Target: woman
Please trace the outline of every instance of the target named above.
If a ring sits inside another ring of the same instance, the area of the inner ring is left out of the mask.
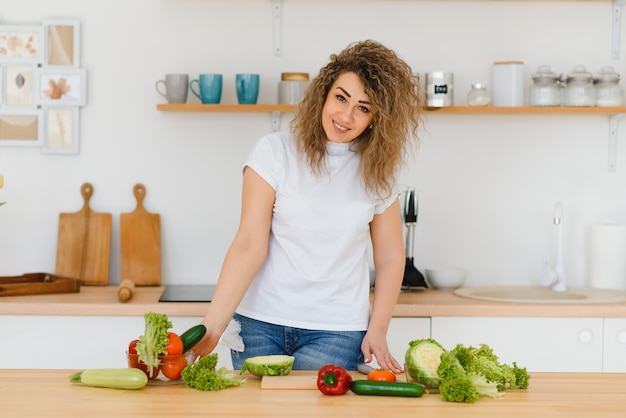
[[[226,255],[213,299],[202,322],[207,328],[207,335],[194,349],[200,356],[212,352],[232,319],[243,342],[243,349],[231,350],[234,369],[240,369],[245,358],[261,355],[287,354],[295,356],[294,369],[316,370],[329,362],[354,370],[358,362],[370,362],[374,355],[380,367],[399,373],[403,367],[389,352],[386,334],[401,285],[405,262],[401,220],[396,179],[406,153],[417,136],[421,99],[418,79],[407,64],[392,51],[373,40],[353,44],[330,60],[311,83],[291,125],[291,133],[274,133],[261,138],[250,155],[244,167],[241,219],[237,233]],[[371,239],[376,276],[374,298],[370,316],[368,248]]]

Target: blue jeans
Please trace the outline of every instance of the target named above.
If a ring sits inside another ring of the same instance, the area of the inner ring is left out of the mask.
[[[271,324],[235,314],[233,318],[241,324],[241,334],[245,347],[244,352],[230,351],[234,370],[240,370],[244,361],[250,357],[269,355],[290,355],[295,357],[293,370],[318,370],[326,364],[340,365],[349,370],[355,370],[357,363],[364,361],[360,346],[366,331],[329,331],[309,330]]]

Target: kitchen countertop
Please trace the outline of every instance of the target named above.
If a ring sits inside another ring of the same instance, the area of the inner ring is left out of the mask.
[[[260,388],[260,380],[252,376],[241,386],[214,392],[203,392],[180,385],[172,386],[147,386],[139,390],[126,390],[95,388],[69,383],[68,376],[75,370],[0,370],[0,397],[2,401],[2,416],[7,418],[24,417],[151,417],[290,417],[298,416],[333,417],[355,416],[364,417],[492,417],[595,417],[623,417],[626,409],[626,373],[532,373],[528,390],[510,390],[497,399],[483,398],[472,404],[443,402],[438,394],[426,394],[418,398],[359,396],[350,392],[339,396],[326,396],[315,390],[269,390]],[[314,375],[315,371],[295,371],[291,374]]]
[[[117,296],[117,286],[82,286],[79,293],[74,293],[0,297],[0,315],[51,315],[114,316],[140,316],[150,311],[162,313],[172,316],[203,316],[208,305],[204,302],[157,302],[165,287],[137,287],[131,300],[125,303],[119,302]],[[545,304],[494,302],[469,299],[456,296],[450,291],[425,289],[400,294],[393,315],[397,317],[477,316],[538,317],[589,317],[622,318],[626,317],[626,303],[594,304]]]

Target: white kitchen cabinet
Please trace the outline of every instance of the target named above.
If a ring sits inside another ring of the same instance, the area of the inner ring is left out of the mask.
[[[65,369],[114,368],[127,366],[125,352],[130,342],[144,333],[145,322],[142,316],[73,316],[3,315],[0,330],[0,368]],[[189,317],[169,317],[173,325],[172,331],[180,334],[200,322],[201,318]],[[218,365],[233,369],[229,350],[218,345]]]
[[[145,324],[142,316],[72,316],[52,315],[48,316],[28,315],[3,315],[0,330],[0,368],[68,369],[106,368],[126,367],[125,352],[129,343],[143,333]],[[411,340],[430,337],[430,318],[392,318],[388,333],[388,342],[392,355],[402,363],[408,344]],[[173,326],[172,330],[180,334],[194,325],[198,324],[201,318],[169,316]],[[230,350],[218,344],[218,367],[224,366],[232,370]],[[378,367],[375,362],[372,367]]]
[[[402,365],[410,341],[418,339],[430,338],[431,330],[431,319],[422,317],[394,317],[391,320],[387,336],[387,341],[391,353]],[[373,362],[372,367],[378,367],[377,363]]]
[[[457,344],[477,346],[483,343],[489,345],[504,363],[516,362],[519,366],[527,368],[529,372],[603,372],[603,318],[531,318],[509,317],[432,317],[432,337],[438,341],[447,349],[452,349]],[[622,353],[625,348],[626,344],[621,344]],[[622,328],[626,325],[623,321]]]
[[[604,364],[603,371],[608,372],[626,372],[626,318],[604,318]]]

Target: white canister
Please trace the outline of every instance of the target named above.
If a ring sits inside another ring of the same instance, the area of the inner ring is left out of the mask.
[[[309,73],[281,73],[281,80],[279,84],[278,104],[298,104],[303,99],[305,91],[309,84]]]
[[[427,98],[427,107],[442,107],[453,106],[453,73],[438,71],[424,74],[425,75]]]
[[[521,61],[501,61],[493,63],[492,82],[492,105],[504,107],[519,107],[524,105],[524,63]]]

